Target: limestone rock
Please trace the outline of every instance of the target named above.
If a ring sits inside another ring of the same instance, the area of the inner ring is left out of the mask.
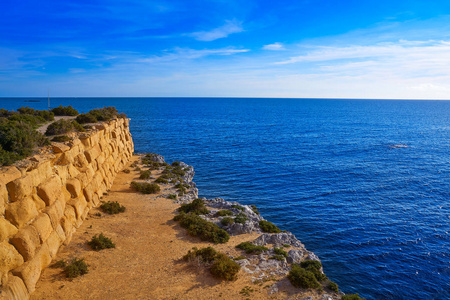
[[[304,248],[304,245],[297,239],[295,237],[292,233],[288,232],[284,233],[269,234],[271,233],[265,233],[253,241],[254,244],[259,245],[263,245],[272,244],[276,246],[276,247],[280,247],[284,245],[289,245],[295,247]]]
[[[17,179],[21,177],[22,175],[21,173],[16,167],[12,166],[7,166],[9,167],[4,167],[0,168],[0,179],[3,183],[8,184],[8,183]]]
[[[9,200],[12,202],[20,200],[26,197],[27,196],[31,195],[34,186],[33,183],[33,177],[28,174],[23,177],[16,179],[12,181],[7,184],[7,188],[9,193]]]
[[[299,263],[303,258],[304,251],[300,250],[290,250],[288,253],[287,262],[292,264],[293,263]]]
[[[0,245],[0,285],[4,284],[8,276],[9,271],[18,267],[24,263],[23,257],[19,253],[14,247],[6,241],[3,241]]]
[[[8,280],[5,286],[2,287],[0,291],[0,300],[16,300],[29,299],[29,294],[27,289],[22,279],[16,276],[9,276]]]
[[[34,257],[36,250],[40,245],[40,241],[39,234],[36,228],[30,225],[29,225],[22,228],[14,237],[10,239],[11,244],[13,244],[18,251],[23,257],[25,261],[27,261]]]
[[[66,183],[66,187],[70,194],[71,194],[71,198],[75,198],[79,196],[81,193],[81,184],[79,180],[72,178],[73,179],[68,179]]]
[[[48,215],[44,213],[41,213],[33,222],[31,225],[35,227],[39,235],[41,243],[45,242],[53,230],[52,225],[50,219]]]
[[[19,228],[23,226],[37,216],[38,214],[34,201],[30,197],[16,202],[11,203],[6,206],[5,214],[7,219],[13,224],[19,227]]]
[[[52,144],[54,153],[63,153],[69,150],[70,150],[70,148],[69,146],[62,143],[53,142]]]
[[[18,229],[14,226],[7,220],[3,218],[0,217],[0,242],[2,242],[7,239],[8,239],[12,236],[13,236],[17,233]]]
[[[48,206],[52,205],[55,201],[62,198],[61,187],[62,187],[62,183],[58,176],[53,176],[46,181],[38,186],[37,191],[38,196],[45,202],[47,206]]]

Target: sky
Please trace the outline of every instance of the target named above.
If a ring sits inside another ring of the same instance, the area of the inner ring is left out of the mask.
[[[40,0],[2,1],[0,13],[0,97],[46,97],[48,88],[53,97],[259,97],[326,98],[414,99],[450,99],[450,1],[446,0],[357,0],[284,0],[189,0],[140,0]]]

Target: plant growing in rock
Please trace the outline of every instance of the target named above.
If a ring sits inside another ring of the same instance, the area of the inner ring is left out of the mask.
[[[62,136],[57,136],[53,137],[51,141],[54,142],[66,142],[71,140],[71,138],[66,135],[60,135]]]
[[[225,209],[221,210],[220,210],[215,214],[217,217],[226,216],[230,216],[234,214],[229,210]]]
[[[249,242],[242,242],[236,246],[236,248],[243,250],[248,254],[255,254],[257,255],[262,253],[263,252],[268,250],[268,248],[264,246],[261,246],[255,245]]]
[[[287,277],[293,286],[300,288],[306,288],[304,289],[310,288],[317,289],[321,288],[321,286],[312,272],[308,271],[301,267],[297,264],[293,264],[291,269]]]
[[[225,230],[221,229],[215,224],[211,222],[206,221],[196,214],[192,213],[181,213],[173,218],[174,220],[180,222],[180,226],[187,229],[189,235],[196,236],[202,240],[209,241],[215,243],[225,243],[229,240],[230,236]]]
[[[254,213],[258,215],[260,214],[258,210],[257,209],[256,205],[250,205],[251,208]]]
[[[167,179],[162,176],[158,177],[154,182],[156,183],[163,184],[168,184],[169,182]]]
[[[225,217],[220,221],[223,226],[228,226],[234,223],[234,219],[230,217]]]
[[[93,250],[98,251],[109,248],[115,248],[115,245],[110,238],[104,236],[102,232],[99,236],[95,235],[88,243],[88,244]]]
[[[109,214],[117,214],[123,212],[125,212],[126,208],[118,203],[117,201],[111,202],[113,201],[109,201],[107,202],[102,204],[100,207],[103,211]]]
[[[70,263],[65,266],[64,270],[66,277],[71,278],[75,278],[77,277],[88,273],[88,266],[85,262],[84,259],[80,259],[74,258]]]
[[[280,233],[281,231],[277,226],[270,222],[265,220],[263,220],[259,222],[259,225],[261,229],[263,232],[272,233]]]
[[[168,199],[177,200],[177,195],[173,194],[169,194],[167,197]]]
[[[347,295],[343,295],[341,299],[344,300],[365,300],[365,298],[362,298],[358,295],[360,294],[345,294]]]
[[[273,248],[275,255],[270,258],[272,258],[280,261],[284,261],[287,257],[288,255],[286,251],[281,248]]]
[[[234,219],[235,224],[236,223],[245,224],[245,223],[248,219],[246,215],[242,213],[238,214]]]
[[[329,281],[328,284],[328,288],[332,291],[336,293],[340,292],[339,291],[338,285],[334,282],[333,281]]]
[[[199,198],[197,198],[190,203],[188,204],[183,204],[178,208],[178,212],[183,213],[192,213],[198,215],[202,215],[207,214],[210,212],[209,211],[206,207],[203,200]]]
[[[245,208],[239,205],[232,205],[232,208],[239,209],[237,210],[245,211]]]
[[[326,275],[321,272],[322,265],[319,261],[313,260],[305,260],[300,263],[300,266],[308,271],[312,272],[318,281],[323,281],[327,279]]]

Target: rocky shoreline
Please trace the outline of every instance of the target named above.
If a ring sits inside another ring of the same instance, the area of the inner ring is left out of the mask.
[[[306,261],[320,261],[317,255],[307,249],[291,232],[285,231],[274,233],[264,232],[260,225],[260,221],[267,222],[259,213],[255,206],[242,204],[238,202],[230,202],[220,198],[209,199],[201,198],[210,213],[199,216],[205,220],[215,224],[232,236],[255,233],[260,235],[249,243],[258,246],[264,246],[268,249],[256,255],[245,254],[233,257],[232,250],[226,253],[240,265],[242,271],[250,275],[253,283],[257,284],[273,280],[277,281],[267,289],[268,295],[274,295],[291,283],[286,279],[293,265]],[[182,180],[174,179],[163,185],[173,186],[166,190],[176,194],[175,185],[183,183],[189,187],[187,191],[173,200],[174,203],[181,204],[189,203],[198,198],[198,189],[193,179],[195,172],[193,167],[182,162],[176,162],[184,171]],[[325,300],[339,300],[345,293],[332,291],[325,285],[318,289],[318,297],[310,296],[295,299],[310,300],[316,299]],[[160,165],[163,171],[163,165],[168,165],[165,161],[163,156],[156,154],[151,154],[151,160]],[[285,249],[287,254],[283,259],[276,259],[276,249]],[[240,217],[240,222],[223,222],[226,218],[233,220]],[[165,194],[158,197],[170,198],[171,194]],[[226,216],[220,214],[221,211],[227,211]],[[323,268],[319,270],[323,275]],[[303,289],[299,289],[301,295]]]

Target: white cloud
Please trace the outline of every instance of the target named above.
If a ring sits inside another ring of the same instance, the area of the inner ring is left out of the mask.
[[[148,63],[165,62],[183,60],[190,60],[204,57],[209,56],[217,55],[222,56],[227,56],[236,54],[243,53],[250,51],[249,49],[237,49],[229,47],[228,48],[214,49],[208,49],[198,50],[187,48],[176,48],[174,51],[168,52],[164,55],[160,56],[153,56],[148,58],[140,59],[139,58],[139,62],[146,62]]]
[[[284,45],[282,43],[276,42],[276,43],[265,45],[263,47],[264,50],[270,50],[274,51],[281,50],[285,50]]]
[[[209,31],[205,31],[195,32],[187,35],[194,37],[196,40],[203,41],[211,41],[222,38],[229,37],[227,36],[234,33],[238,33],[244,31],[243,27],[242,26],[242,22],[236,21],[237,20],[233,20],[229,21],[226,21],[226,22],[223,26],[213,29]]]

